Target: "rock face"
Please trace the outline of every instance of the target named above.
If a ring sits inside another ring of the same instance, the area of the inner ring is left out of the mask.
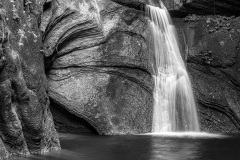
[[[193,15],[185,18],[185,20],[175,20],[175,24],[178,26],[178,30],[180,37],[180,41],[185,49],[182,53],[186,53],[184,57],[187,63],[188,69],[191,75],[192,79],[195,96],[198,103],[201,126],[203,131],[220,132],[227,132],[231,133],[240,131],[240,111],[239,104],[240,94],[239,90],[240,82],[240,55],[239,57],[240,49],[240,31],[239,18],[219,16],[197,16]]]
[[[51,108],[57,129],[62,132],[92,133],[105,134],[129,134],[142,133],[151,131],[151,125],[153,102],[153,81],[151,77],[151,64],[148,52],[149,33],[148,18],[144,16],[142,10],[148,1],[142,0],[122,1],[116,0],[110,1],[106,0],[100,1],[84,1],[72,0],[70,4],[62,0],[47,1],[42,19],[41,28],[44,33],[43,37],[45,52],[46,71],[50,88],[49,93],[51,100]],[[202,17],[194,15],[181,19],[175,19],[185,60],[192,79],[196,99],[199,105],[199,113],[203,131],[226,132],[239,132],[239,95],[238,90],[239,86],[238,59],[239,31],[238,18],[214,16]],[[220,14],[231,15],[236,15],[238,1],[223,1],[220,8],[220,1],[216,0],[213,13],[211,8],[207,10],[207,2],[193,0],[191,1],[164,1],[173,15],[183,16],[189,13],[210,14],[220,13],[219,9],[225,9]],[[196,8],[201,9],[199,13]]]
[[[185,16],[189,14],[208,15],[225,15],[230,16],[235,15],[239,15],[240,11],[240,1],[236,0],[162,0],[163,4],[164,2],[165,4],[172,14],[172,15],[177,17],[181,17]]]
[[[149,38],[148,17],[144,16],[143,9],[150,0],[86,0],[31,0],[5,0],[0,2],[0,135],[0,158],[5,158],[12,154],[19,155],[25,155],[41,153],[60,148],[60,146],[52,118],[53,114],[56,127],[60,132],[95,133],[108,135],[117,134],[133,134],[151,132],[153,101],[153,86],[151,57],[148,46]],[[195,97],[198,103],[198,108],[202,130],[216,132],[240,132],[240,126],[240,59],[239,55],[240,45],[240,18],[219,16],[201,16],[193,15],[184,18],[174,20],[179,34],[182,52],[192,79]],[[228,0],[224,1],[218,0],[175,0],[169,1],[163,0],[173,15],[180,17],[190,13],[199,14],[220,14],[230,16],[239,14],[240,3],[236,0]],[[51,104],[48,95],[49,93]]]
[[[38,25],[40,21],[40,16],[42,11],[43,1],[19,1],[5,0],[0,2],[0,55],[0,65],[1,69],[0,74],[0,142],[0,157],[3,158],[12,154],[25,156],[31,153],[37,154],[60,148],[58,139],[49,108],[49,101],[47,93],[47,80],[44,71],[44,58],[43,53],[41,53],[42,48],[41,34]]]
[[[215,0],[189,0],[185,1],[177,0],[162,0],[170,11],[173,17],[184,17],[184,19],[175,19],[174,23],[177,27],[180,38],[180,42],[182,47],[182,52],[192,79],[196,101],[198,102],[198,108],[202,131],[219,132],[227,132],[231,133],[235,132],[239,132],[240,128],[239,102],[239,84],[240,80],[239,57],[240,32],[239,19],[230,16],[239,15],[240,2],[236,0],[229,0],[225,1]],[[139,3],[144,6],[149,1],[132,1],[130,7],[139,8]],[[205,15],[208,14],[209,16],[199,16],[195,14]],[[128,4],[125,1],[120,3],[126,5]],[[185,17],[188,13],[193,15]],[[226,15],[224,16],[210,16],[214,15]],[[157,4],[157,0],[151,0]]]
[[[85,121],[93,126],[99,134],[131,134],[142,133],[151,131],[152,112],[152,98],[153,82],[151,76],[151,67],[148,62],[148,48],[147,43],[148,31],[147,20],[140,11],[120,5],[111,1],[97,1],[93,0],[89,1],[84,1],[74,0],[68,3],[63,0],[59,0],[49,3],[49,8],[45,11],[41,28],[45,33],[43,37],[45,50],[46,67],[49,85],[49,93],[50,97],[53,102],[52,109],[57,128],[62,131],[87,132],[91,129],[81,122]],[[66,117],[64,113],[81,118],[77,121]]]
[[[188,15],[188,14],[209,15],[228,15],[226,16],[239,15],[240,13],[240,1],[236,0],[161,0],[163,2],[170,12],[172,16],[177,17],[184,17]],[[153,4],[156,6],[160,6],[159,4],[160,0],[112,0],[113,1],[120,4],[140,10],[144,9],[146,4]]]

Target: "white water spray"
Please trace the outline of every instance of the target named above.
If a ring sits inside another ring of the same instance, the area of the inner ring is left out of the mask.
[[[199,131],[199,127],[197,113],[192,89],[190,80],[183,60],[181,55],[177,40],[177,36],[175,28],[171,21],[171,18],[166,8],[162,2],[160,2],[161,8],[148,5],[147,4],[146,11],[150,18],[151,19],[150,26],[152,33],[152,40],[150,43],[151,53],[154,53],[153,64],[154,75],[153,76],[155,84],[154,95],[154,110],[153,117],[152,132],[166,132],[189,131]]]

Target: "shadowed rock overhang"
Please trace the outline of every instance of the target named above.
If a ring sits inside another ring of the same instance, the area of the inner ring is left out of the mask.
[[[240,1],[238,0],[169,0],[163,0],[167,7],[171,12],[173,16],[184,16],[188,14],[192,14],[209,15],[225,15],[227,16],[236,15],[236,16],[240,14]]]
[[[170,12],[173,17],[184,17],[189,14],[210,15],[221,15],[230,16],[234,15],[236,16],[240,14],[240,1],[238,0],[162,0],[165,5],[166,5]],[[149,3],[149,0],[135,0],[131,1],[125,0],[111,0],[117,3],[141,10],[141,9],[145,8],[144,6]],[[155,2],[156,4],[159,3],[159,0],[152,0],[153,4]]]

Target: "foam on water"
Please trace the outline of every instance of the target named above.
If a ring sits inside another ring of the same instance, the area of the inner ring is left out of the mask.
[[[143,135],[147,135],[159,137],[168,137],[185,138],[225,138],[229,136],[222,134],[209,133],[205,132],[158,132],[160,133],[154,132],[156,133],[151,133],[141,134]]]

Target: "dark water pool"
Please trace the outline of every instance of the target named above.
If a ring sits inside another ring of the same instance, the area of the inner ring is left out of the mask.
[[[169,137],[165,135],[164,136],[154,135],[123,136],[96,136],[76,135],[64,134],[60,136],[62,150],[56,152],[41,156],[33,156],[29,158],[11,158],[17,160],[83,160],[240,160],[240,135],[216,136],[192,136],[188,137],[176,136],[172,135]]]

